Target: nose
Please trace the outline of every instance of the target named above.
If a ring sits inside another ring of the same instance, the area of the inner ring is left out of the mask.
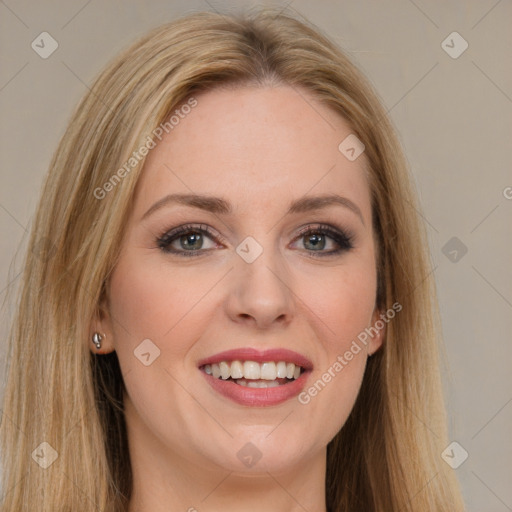
[[[226,307],[228,315],[232,320],[238,323],[250,324],[259,329],[271,328],[274,324],[283,326],[290,323],[295,311],[295,302],[291,284],[291,277],[284,264],[276,253],[264,249],[262,254],[250,264],[237,256],[234,268],[230,275],[231,286],[226,299]]]

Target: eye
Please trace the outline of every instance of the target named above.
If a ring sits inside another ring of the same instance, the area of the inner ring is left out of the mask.
[[[190,256],[196,256],[205,251],[213,249],[219,246],[214,244],[209,247],[204,247],[206,240],[211,242],[222,237],[213,233],[209,227],[204,225],[184,225],[165,233],[157,239],[157,246],[164,252],[187,257]]]
[[[219,247],[219,239],[222,245],[224,241],[220,234],[215,233],[206,225],[189,225],[181,226],[166,232],[157,239],[157,245],[164,253],[187,257],[198,256],[208,251]],[[348,251],[353,248],[352,240],[354,236],[344,231],[325,224],[314,226],[309,225],[301,229],[294,241],[303,240],[303,248],[315,257],[322,257],[333,256]],[[330,246],[331,250],[324,250]]]
[[[320,257],[336,255],[353,249],[353,236],[345,231],[339,230],[328,225],[319,225],[317,226],[307,226],[301,230],[295,240],[303,240],[303,245],[307,252],[314,253],[314,257]],[[330,246],[335,247],[330,250],[323,250]]]

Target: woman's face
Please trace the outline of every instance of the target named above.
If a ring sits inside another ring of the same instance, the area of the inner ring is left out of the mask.
[[[125,405],[131,452],[149,464],[178,464],[240,472],[284,472],[303,463],[323,460],[326,445],[343,426],[355,402],[364,373],[367,353],[377,350],[383,339],[379,333],[356,352],[353,341],[379,317],[375,310],[376,284],[375,250],[365,155],[349,159],[337,147],[352,131],[344,120],[305,91],[284,86],[272,88],[245,88],[211,91],[195,96],[198,104],[150,151],[136,193],[119,260],[112,275],[108,292],[107,315],[100,325],[118,356],[126,387]],[[326,195],[339,200],[319,200]]]

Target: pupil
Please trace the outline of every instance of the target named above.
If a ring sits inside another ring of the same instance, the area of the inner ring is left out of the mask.
[[[188,234],[181,237],[182,246],[185,248],[200,249],[202,244],[201,234]],[[196,242],[199,246],[193,247]]]
[[[319,248],[321,249],[325,247],[325,240],[322,235],[314,234],[308,236],[308,243],[311,243],[313,240],[312,245],[314,250]]]

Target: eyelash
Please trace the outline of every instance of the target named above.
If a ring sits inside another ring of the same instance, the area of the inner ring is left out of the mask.
[[[173,254],[184,257],[196,257],[202,253],[213,249],[202,249],[186,251],[182,250],[169,249],[170,244],[184,234],[194,233],[205,234],[214,241],[224,243],[225,239],[220,235],[214,232],[206,225],[192,225],[191,224],[181,226],[175,229],[165,232],[160,236],[156,240],[158,248],[163,252],[167,254]],[[338,249],[327,251],[306,251],[312,253],[313,257],[324,257],[333,256],[353,249],[353,235],[345,231],[341,231],[325,224],[321,224],[314,226],[308,225],[300,230],[294,241],[308,235],[315,234],[326,235],[339,245]]]

